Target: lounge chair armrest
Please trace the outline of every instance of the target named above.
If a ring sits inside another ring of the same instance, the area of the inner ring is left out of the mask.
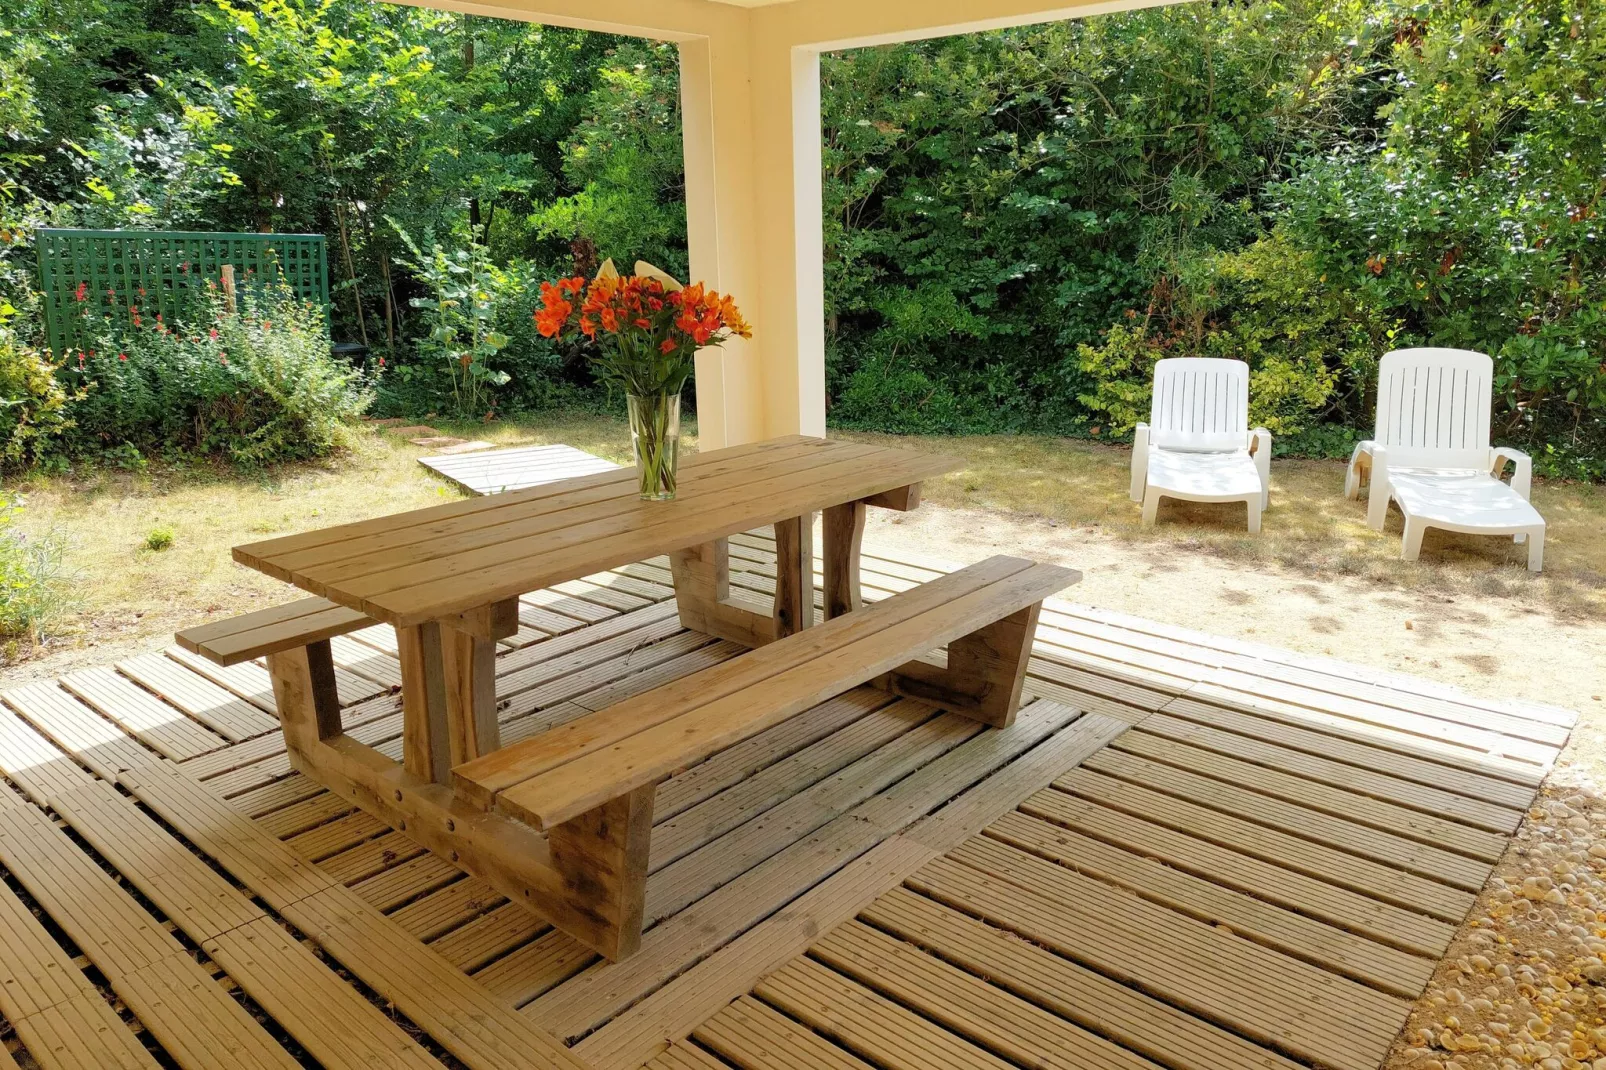
[[[1376,447],[1372,440],[1363,440],[1355,446],[1348,466],[1346,470],[1345,493],[1347,498],[1354,500],[1359,497],[1362,485],[1367,482],[1371,467],[1373,453]]]
[[[1150,429],[1146,423],[1138,423],[1134,430],[1134,435],[1129,494],[1132,501],[1139,502],[1143,500],[1146,490]]]
[[[1391,491],[1388,475],[1388,455],[1385,447],[1373,444],[1370,448],[1371,465],[1367,521],[1369,526],[1375,530],[1382,531],[1385,527]]]
[[[1508,462],[1514,465],[1513,475],[1510,482],[1513,489],[1526,501],[1531,497],[1532,459],[1526,452],[1515,448],[1502,446],[1491,449],[1491,474],[1498,480],[1503,478],[1505,469]]]
[[[1269,505],[1270,469],[1273,436],[1270,431],[1263,427],[1257,427],[1250,432],[1249,451],[1254,461],[1260,480],[1262,490],[1263,508]]]

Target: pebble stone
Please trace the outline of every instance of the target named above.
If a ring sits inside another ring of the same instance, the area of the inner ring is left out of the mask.
[[[1544,788],[1423,994],[1384,1067],[1389,1070],[1606,1070],[1606,793],[1587,783]]]

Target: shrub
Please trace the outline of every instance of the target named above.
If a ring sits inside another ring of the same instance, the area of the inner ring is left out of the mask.
[[[154,552],[161,552],[170,548],[175,540],[175,533],[172,527],[165,525],[161,525],[151,530],[146,537],[144,543],[145,548]]]
[[[0,492],[0,640],[7,640],[6,648],[14,647],[19,639],[35,644],[46,635],[53,621],[70,608],[70,576],[64,562],[65,542],[53,532],[41,537],[30,538],[16,529],[15,522],[23,508],[23,501],[16,495]]]
[[[0,469],[14,469],[29,466],[50,452],[61,435],[70,428],[69,403],[73,398],[57,378],[57,365],[47,352],[33,346],[10,329],[6,321],[12,307],[0,301]]]
[[[211,322],[205,329],[173,327],[134,311],[126,328],[109,322],[94,325],[93,346],[69,354],[61,375],[84,396],[71,407],[75,425],[68,443],[76,454],[126,453],[127,449],[222,457],[244,467],[325,456],[344,445],[347,424],[366,408],[371,398],[356,372],[331,356],[322,311],[298,300],[286,289],[272,288],[262,292],[241,291],[237,311],[227,310],[222,294],[211,294]]]

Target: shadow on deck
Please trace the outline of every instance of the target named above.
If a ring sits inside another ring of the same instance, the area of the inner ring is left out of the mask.
[[[291,770],[276,729],[267,672],[254,663],[223,669],[174,649],[0,694],[0,859],[7,873],[0,894],[0,1032],[25,1066],[591,1066],[612,1068],[951,1067],[1377,1067],[1571,728],[1568,711],[1475,699],[1435,685],[1051,601],[1045,608],[1027,692],[1037,700],[1003,733],[865,688],[846,694],[677,774],[659,787],[643,951],[611,966],[495,892]],[[679,628],[666,563],[657,559],[529,595],[497,666],[504,740],[514,741],[739,653],[739,647]],[[334,640],[346,731],[399,757],[401,724],[393,633],[377,628]],[[731,540],[735,582],[758,598],[773,589],[772,546],[758,535]],[[865,556],[867,598],[932,579],[936,566]]]

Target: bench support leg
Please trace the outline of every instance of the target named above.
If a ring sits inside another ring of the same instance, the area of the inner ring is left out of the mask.
[[[947,648],[948,666],[939,668],[924,662],[911,662],[877,681],[878,686],[900,695],[925,701],[1000,729],[1012,725],[1019,707],[1041,603],[1037,603],[954,641]]]
[[[277,707],[288,749],[306,751],[317,743],[341,734],[342,728],[331,647],[327,639],[300,647],[268,654],[267,661]]]
[[[524,823],[499,814],[482,812],[454,796],[451,788],[411,774],[396,761],[349,736],[341,735],[289,753],[293,767],[444,859],[487,882],[500,893],[534,911],[588,947],[617,961],[639,946],[645,882],[646,837],[649,831],[653,787],[619,800],[560,828],[565,835],[543,836]],[[619,875],[616,892],[613,877],[599,895],[597,880],[583,877],[573,869],[581,864],[602,866],[605,862],[616,867],[608,872]],[[565,843],[566,861],[559,862],[559,842]],[[635,909],[624,909],[633,893]],[[605,820],[588,821],[600,812]]]
[[[674,552],[670,557],[680,621],[683,627],[752,647],[767,644],[776,638],[774,617],[730,602],[728,541],[722,539]]]
[[[861,553],[868,509],[862,500],[827,508],[823,515],[823,601],[824,619],[829,620],[862,608],[861,579]]]
[[[656,785],[646,785],[549,830],[549,840],[552,862],[562,879],[566,895],[574,901],[587,903],[589,910],[603,922],[611,944],[597,949],[613,962],[635,953],[639,948],[643,923],[653,807]]]

